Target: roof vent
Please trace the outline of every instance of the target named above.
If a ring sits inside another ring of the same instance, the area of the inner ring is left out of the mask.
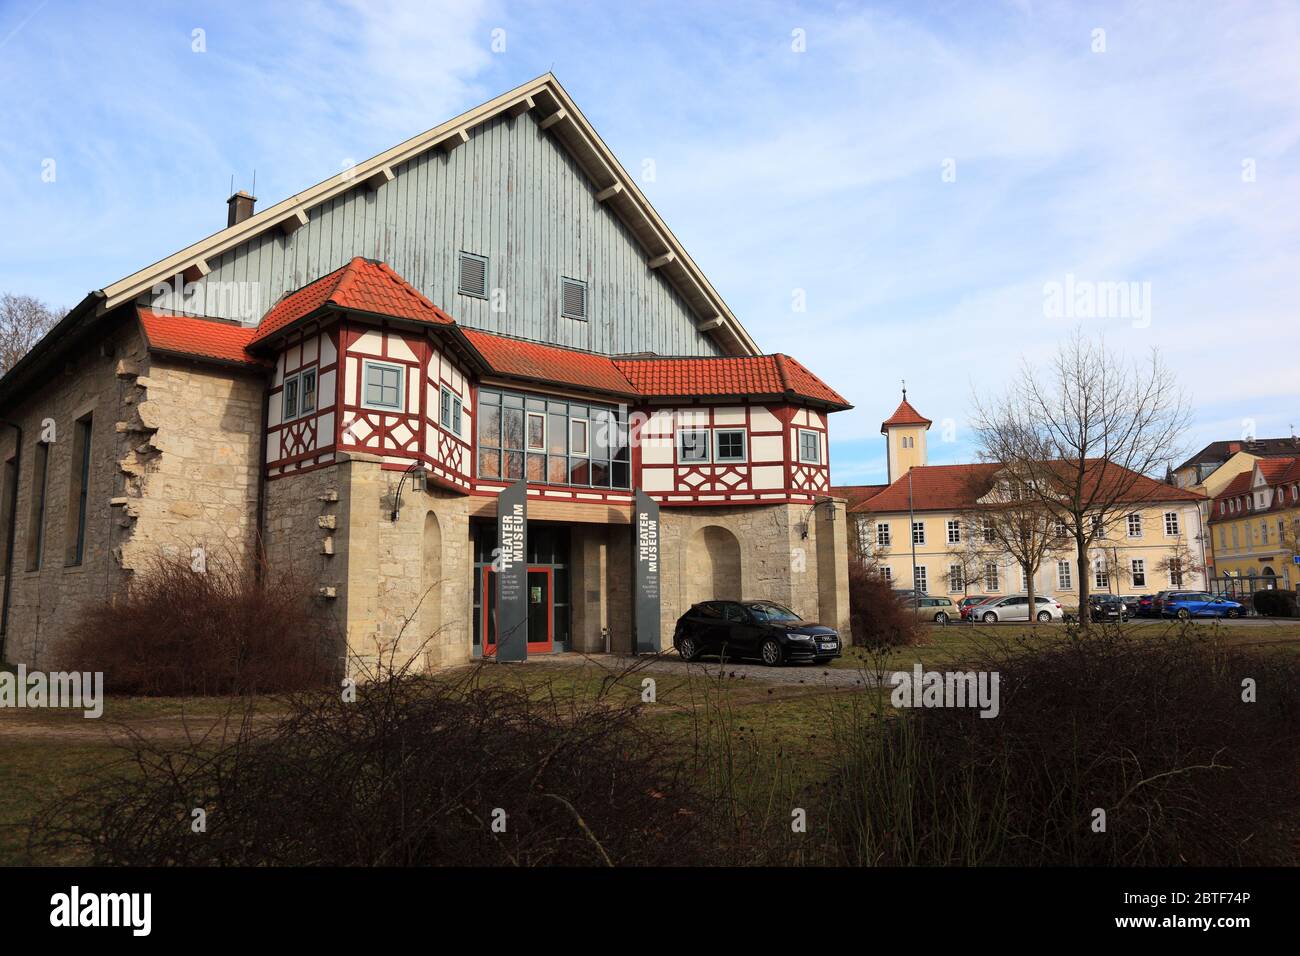
[[[562,317],[587,321],[587,283],[567,278],[562,278],[561,282],[562,304]]]
[[[487,258],[465,252],[461,252],[459,262],[458,291],[463,294],[482,298],[486,298],[487,286]]]
[[[252,217],[256,200],[256,197],[247,192],[241,190],[233,194],[228,200],[228,217],[227,228],[236,225]]]

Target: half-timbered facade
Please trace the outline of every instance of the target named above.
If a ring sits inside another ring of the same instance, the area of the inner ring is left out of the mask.
[[[0,445],[5,468],[5,658],[37,665],[51,663],[85,603],[111,597],[157,553],[198,548],[227,560],[291,567],[312,586],[341,658],[439,666],[491,655],[515,638],[496,632],[506,613],[499,499],[520,494],[527,520],[519,579],[528,653],[668,648],[675,620],[690,603],[711,598],[767,598],[842,628],[848,615],[844,504],[830,497],[829,420],[849,403],[791,356],[763,354],[556,81],[548,74],[258,214],[249,195],[234,196],[227,229],[89,296],[0,383],[0,414],[11,426]],[[52,418],[69,440],[47,439],[41,424]],[[653,590],[640,574],[651,541]]]

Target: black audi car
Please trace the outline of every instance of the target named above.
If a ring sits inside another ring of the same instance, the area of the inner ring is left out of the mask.
[[[805,621],[787,607],[767,601],[706,601],[694,605],[677,621],[673,642],[680,656],[687,662],[707,654],[731,659],[755,658],[770,666],[797,661],[825,662],[842,655],[842,641],[837,631],[830,627]]]

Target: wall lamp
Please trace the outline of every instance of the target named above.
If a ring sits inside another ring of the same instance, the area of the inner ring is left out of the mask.
[[[423,485],[427,478],[427,471],[423,463],[417,461],[407,468],[402,475],[394,497],[394,505],[390,515],[390,520],[395,523],[400,515],[402,490],[409,476],[412,481],[413,487]]]
[[[805,515],[801,527],[801,538],[806,540],[809,536],[809,524],[812,519],[817,507],[824,505],[828,506],[828,516],[827,520],[832,523],[835,521],[836,508],[835,503],[835,499],[828,497],[814,503]]]

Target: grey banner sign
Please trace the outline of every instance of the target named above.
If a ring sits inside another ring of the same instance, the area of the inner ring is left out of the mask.
[[[635,648],[637,653],[656,653],[661,650],[660,531],[660,506],[641,490],[635,491],[633,535]]]
[[[528,609],[527,579],[528,575],[527,550],[527,486],[523,479],[503,490],[498,499],[498,551],[495,561],[497,592],[497,642],[496,659],[500,661],[523,661],[527,659],[527,631]]]

